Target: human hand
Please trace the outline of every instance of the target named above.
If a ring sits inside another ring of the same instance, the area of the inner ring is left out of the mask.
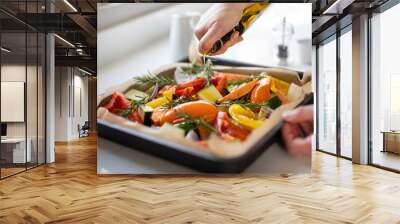
[[[286,111],[283,115],[283,118],[286,122],[282,129],[282,137],[286,147],[289,153],[296,156],[301,155],[311,155],[312,140],[313,128],[313,105],[308,105],[306,106],[302,106],[290,111]]]
[[[214,44],[216,42],[235,27],[241,19],[241,15],[243,11],[247,6],[251,5],[251,3],[219,3],[215,4],[202,15],[195,29],[195,34],[199,42],[198,47],[198,51],[203,54],[207,54]],[[243,39],[238,32],[234,32],[231,37],[231,39],[222,46],[221,49],[212,54],[214,55],[223,54],[228,48],[237,43],[243,40]]]

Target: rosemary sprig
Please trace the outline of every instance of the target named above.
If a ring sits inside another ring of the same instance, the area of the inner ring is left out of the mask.
[[[258,76],[252,75],[247,78],[242,80],[228,81],[227,84],[230,85],[236,85],[238,86],[244,83],[246,83],[252,81],[256,79],[260,79],[262,77]]]
[[[198,75],[198,77],[201,77],[206,78],[207,81],[206,86],[210,85],[212,79],[214,74],[212,67],[212,63],[211,60],[207,60],[207,61],[204,66],[201,67],[203,68],[202,70]]]
[[[192,99],[184,96],[180,96],[182,97],[179,97],[171,101],[167,104],[160,106],[163,107],[166,109],[169,109],[181,104],[188,102],[193,101]]]
[[[154,75],[153,76],[150,72],[149,74],[138,77],[136,77],[133,79],[142,84],[156,85],[154,84],[158,83],[161,86],[169,85],[173,85],[177,83],[176,82],[175,80],[168,77],[159,75],[160,76]]]
[[[202,70],[203,72],[203,67],[202,65],[192,64],[191,67],[184,69],[184,72],[191,75],[196,75],[200,73]]]
[[[193,129],[197,128],[197,127],[201,126],[213,132],[216,132],[216,129],[206,121],[202,118],[194,118],[190,115],[185,113],[180,113],[176,116],[178,116],[178,118],[183,118],[184,120],[184,122],[186,122],[191,125],[192,125]]]
[[[133,100],[135,99],[127,99],[131,101],[131,108],[134,110],[136,110],[138,106],[139,107],[141,105],[143,105],[147,103],[148,101],[148,97],[146,96],[135,96],[139,99]]]
[[[262,107],[270,107],[271,109],[275,109],[281,105],[281,101],[280,100],[277,96],[273,96],[272,98],[262,103],[252,103],[245,99],[241,99],[223,102],[218,106],[229,107],[234,104],[237,104],[250,109],[254,110],[259,109]]]
[[[118,115],[123,117],[127,117],[132,113],[132,109],[130,108],[126,109],[117,109],[117,113]]]
[[[143,105],[148,102],[148,97],[144,96],[136,96],[138,99],[135,100],[133,99],[128,98],[128,99],[131,103],[130,107],[126,109],[117,109],[117,113],[118,115],[123,117],[127,117],[141,105]]]

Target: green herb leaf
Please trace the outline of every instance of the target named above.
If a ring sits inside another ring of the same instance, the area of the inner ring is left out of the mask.
[[[181,96],[179,97],[175,99],[174,99],[167,104],[162,105],[161,107],[164,107],[165,109],[169,109],[181,104],[188,102],[194,101],[192,99],[184,96]]]
[[[203,72],[203,66],[201,65],[192,64],[191,67],[184,69],[184,72],[191,75],[195,75],[199,74],[202,70]]]
[[[281,102],[278,96],[273,96],[272,98],[262,103],[252,103],[247,99],[241,99],[223,102],[218,106],[229,107],[234,104],[237,104],[248,108],[254,110],[259,109],[262,107],[270,107],[271,109],[275,109],[279,107],[281,104]]]
[[[259,79],[260,77],[261,76],[256,76],[252,75],[247,78],[242,80],[228,81],[227,84],[230,85],[238,86],[244,83],[247,83],[256,79]]]
[[[202,118],[194,118],[190,115],[185,113],[180,113],[176,116],[179,118],[183,118],[185,120],[181,123],[187,123],[187,127],[189,125],[196,125],[191,127],[194,127],[191,129],[195,129],[201,126],[213,132],[216,132],[216,129],[206,121]]]
[[[131,101],[131,108],[132,110],[136,110],[138,107],[138,106],[146,104],[148,101],[148,97],[144,96],[135,96],[139,99],[135,100],[129,98],[127,99]]]
[[[124,117],[128,117],[132,112],[132,108],[127,108],[129,109],[118,109],[117,112],[118,115]]]
[[[142,84],[154,85],[157,83],[161,86],[169,85],[173,85],[177,83],[176,82],[175,80],[165,76],[158,75],[153,75],[150,73],[147,75],[142,76],[138,77],[136,77],[133,79]]]
[[[197,77],[201,77],[206,79],[207,83],[206,82],[206,86],[209,86],[213,77],[214,73],[212,68],[212,64],[211,60],[207,60],[206,64],[203,67],[202,65],[202,70],[197,76]]]

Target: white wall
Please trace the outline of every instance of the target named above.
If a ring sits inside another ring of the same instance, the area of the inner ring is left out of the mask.
[[[22,109],[22,113],[26,113],[27,117],[25,121],[21,122],[7,122],[7,137],[12,138],[25,138],[25,134],[29,140],[32,153],[32,161],[36,163],[36,158],[39,158],[38,162],[43,163],[44,161],[44,133],[45,135],[44,126],[45,124],[43,111],[44,109],[44,98],[43,79],[44,75],[40,66],[38,67],[28,65],[26,68],[25,64],[3,64],[1,67],[1,81],[3,82],[11,81],[24,82],[26,85],[26,105]],[[10,108],[1,108],[2,111],[6,110],[10,110]],[[40,155],[37,157],[37,151]],[[6,95],[1,97],[7,97]]]
[[[78,128],[78,124],[83,125],[88,119],[88,78],[84,76],[80,71],[75,68],[69,67],[56,67],[55,98],[55,141],[70,141],[79,137]],[[80,104],[82,111],[80,114]]]

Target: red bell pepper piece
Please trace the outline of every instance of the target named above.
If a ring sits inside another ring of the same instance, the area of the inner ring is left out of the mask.
[[[245,140],[249,134],[249,131],[248,131],[237,126],[232,122],[230,120],[226,112],[220,111],[219,110],[217,117],[216,128],[221,137],[227,140],[231,140],[236,139]]]
[[[129,108],[131,103],[130,102],[124,95],[123,93],[119,92],[115,92],[112,96],[110,100],[104,107],[110,111],[112,112],[116,110],[117,109],[127,109]]]
[[[128,115],[128,119],[142,124],[144,123],[141,117],[140,116],[138,111],[136,111],[138,110],[134,111],[130,114]]]
[[[192,87],[196,89],[197,88],[201,88],[205,85],[207,80],[204,78],[199,78],[183,83],[181,83],[177,85],[177,89],[183,89],[188,87]]]
[[[183,83],[178,84],[176,87],[175,94],[179,96],[190,96],[196,94],[199,90],[205,86],[206,82],[207,82],[205,78],[197,78],[199,79],[194,79],[194,80]]]
[[[222,74],[218,74],[212,78],[211,82],[217,89],[221,94],[222,92],[225,87],[227,80],[226,76]]]
[[[175,91],[175,95],[180,96],[189,96],[193,95],[195,91],[193,87],[187,87],[183,89],[176,89]]]

